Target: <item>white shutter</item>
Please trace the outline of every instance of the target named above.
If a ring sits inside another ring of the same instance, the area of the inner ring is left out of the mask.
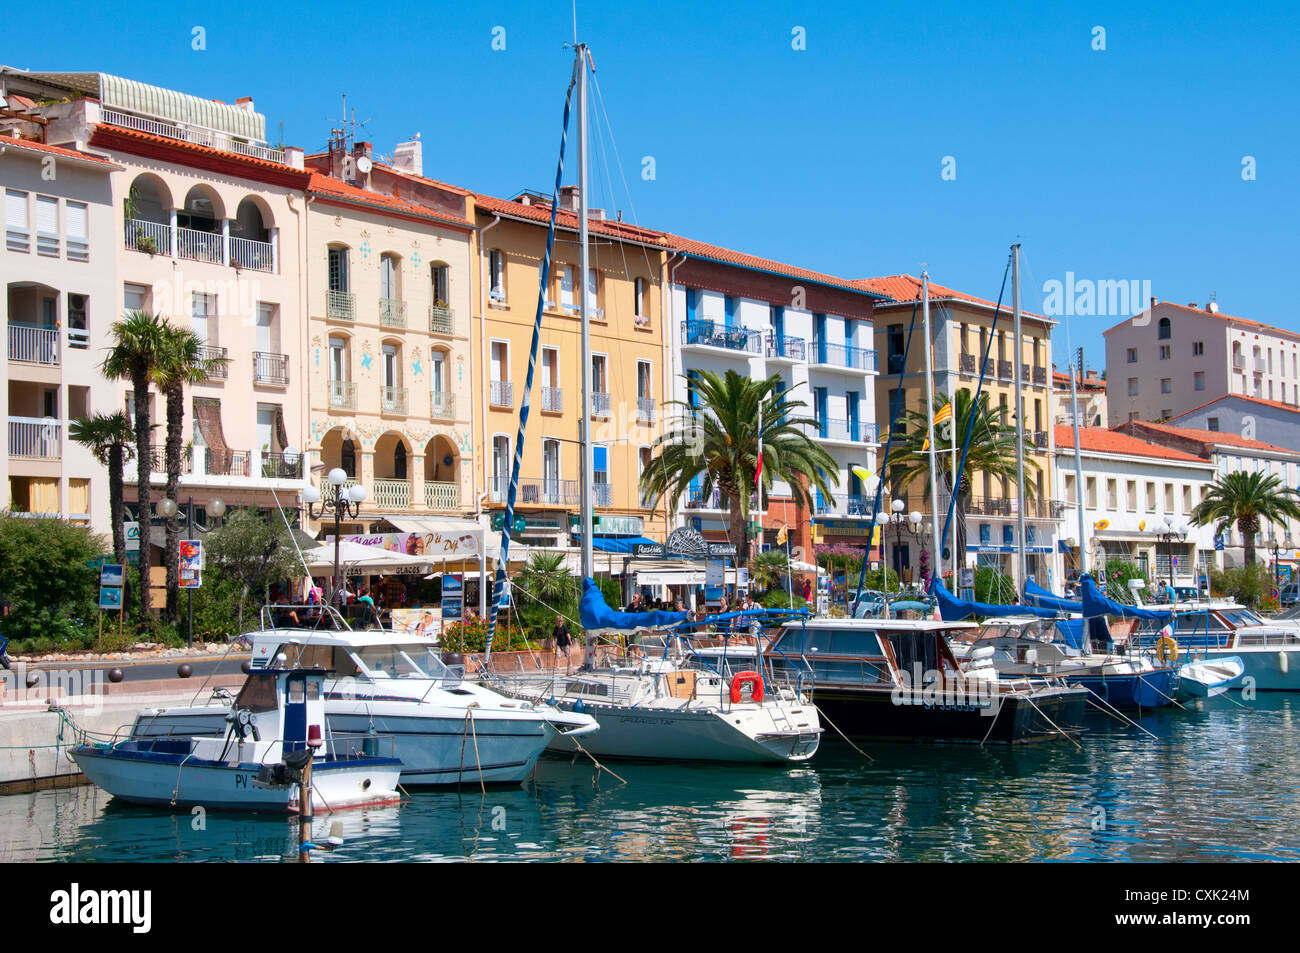
[[[58,235],[58,202],[56,198],[37,195],[36,221],[38,234]]]
[[[69,238],[83,240],[87,239],[87,204],[68,201],[66,205],[67,233]]]
[[[28,194],[20,191],[6,190],[6,227],[11,229],[26,230],[28,222],[27,202]]]

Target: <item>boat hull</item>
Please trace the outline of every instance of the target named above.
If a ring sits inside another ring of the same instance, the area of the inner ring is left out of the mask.
[[[1178,690],[1179,679],[1177,670],[1172,668],[1158,668],[1146,671],[1123,673],[1068,676],[1067,680],[1071,684],[1086,688],[1103,701],[1116,708],[1157,708],[1173,704]]]
[[[1057,728],[1074,733],[1082,722],[1087,694],[1076,689],[1059,689],[1040,692],[1030,701],[1028,696],[1016,694],[995,694],[962,702],[926,704],[918,699],[909,704],[900,704],[896,694],[887,689],[855,690],[850,688],[818,687],[813,694],[814,702],[836,728],[848,735],[884,740],[1023,743],[1058,739],[1063,737]]]
[[[1242,661],[1244,669],[1242,677],[1231,686],[1233,691],[1251,687],[1256,690],[1271,691],[1300,691],[1300,649],[1294,646],[1278,647],[1252,647],[1196,648],[1191,654],[1198,659],[1203,657],[1213,660],[1238,658]]]

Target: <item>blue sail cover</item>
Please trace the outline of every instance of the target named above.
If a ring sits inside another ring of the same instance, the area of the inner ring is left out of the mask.
[[[1026,580],[1024,594],[1027,602],[1041,607],[1054,609],[1060,612],[1082,612],[1083,607],[1081,602],[1074,602],[1055,595],[1048,590],[1038,585],[1031,580]]]
[[[622,630],[627,631],[649,628],[664,628],[684,621],[690,617],[690,613],[658,610],[643,612],[621,612],[610,608],[605,601],[603,594],[594,580],[588,577],[584,580],[582,597],[580,603],[580,618],[583,628],[589,630]]]
[[[1082,619],[1056,620],[1055,627],[1061,639],[1068,645],[1076,649],[1084,649],[1084,625],[1086,620]]]
[[[940,579],[935,577],[932,586],[932,593],[938,601],[941,617],[945,621],[959,621],[974,615],[988,617],[1017,616],[1031,615],[1043,618],[1052,618],[1056,615],[1055,611],[1032,606],[988,604],[958,599],[947,590]]]
[[[1172,612],[1161,612],[1115,602],[1101,593],[1090,575],[1083,575],[1081,579],[1082,599],[1082,609],[1084,617],[1090,619],[1108,615],[1140,619],[1165,624],[1171,622]]]

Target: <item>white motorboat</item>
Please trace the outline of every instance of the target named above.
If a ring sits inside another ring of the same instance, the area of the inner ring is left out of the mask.
[[[1208,660],[1238,657],[1244,666],[1243,676],[1233,684],[1232,689],[1253,688],[1257,690],[1300,691],[1300,627],[1293,622],[1268,622],[1251,610],[1231,600],[1213,599],[1155,607],[1173,610],[1173,637],[1180,653]],[[1145,633],[1134,638],[1138,644],[1154,643],[1159,633]]]
[[[549,743],[558,736],[593,733],[599,725],[591,715],[509,697],[463,678],[463,666],[446,666],[433,639],[381,630],[351,631],[341,624],[335,630],[275,627],[273,614],[267,627],[248,636],[253,642],[252,670],[256,672],[282,658],[290,665],[319,666],[330,672],[325,681],[325,710],[331,732],[392,735],[402,764],[402,783],[408,787],[468,783],[518,783],[526,778]],[[138,714],[132,737],[219,733],[228,707],[219,702],[206,706],[146,710]]]
[[[241,691],[222,717],[226,729],[217,737],[146,737],[105,744],[81,744],[69,754],[89,779],[111,795],[136,803],[182,807],[197,805],[214,809],[287,812],[299,811],[299,780],[309,764],[312,811],[327,811],[400,802],[398,783],[402,763],[395,757],[378,753],[385,743],[391,748],[391,740],[375,736],[348,739],[331,737],[326,724],[322,670],[276,668],[250,673]]]
[[[1179,687],[1181,692],[1189,697],[1209,698],[1218,696],[1229,690],[1245,673],[1245,666],[1241,658],[1237,656],[1214,658],[1186,664],[1180,667]]]

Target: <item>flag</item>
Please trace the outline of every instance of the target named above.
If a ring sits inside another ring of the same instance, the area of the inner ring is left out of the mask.
[[[776,539],[777,544],[781,546],[786,544],[788,537],[788,527],[783,525],[778,532]]]
[[[952,415],[952,407],[951,403],[947,403],[934,415],[934,423],[936,426],[951,419]]]
[[[761,476],[763,464],[763,441],[762,422],[760,418],[758,438],[758,448],[755,477],[756,492],[760,492],[761,482]]]

